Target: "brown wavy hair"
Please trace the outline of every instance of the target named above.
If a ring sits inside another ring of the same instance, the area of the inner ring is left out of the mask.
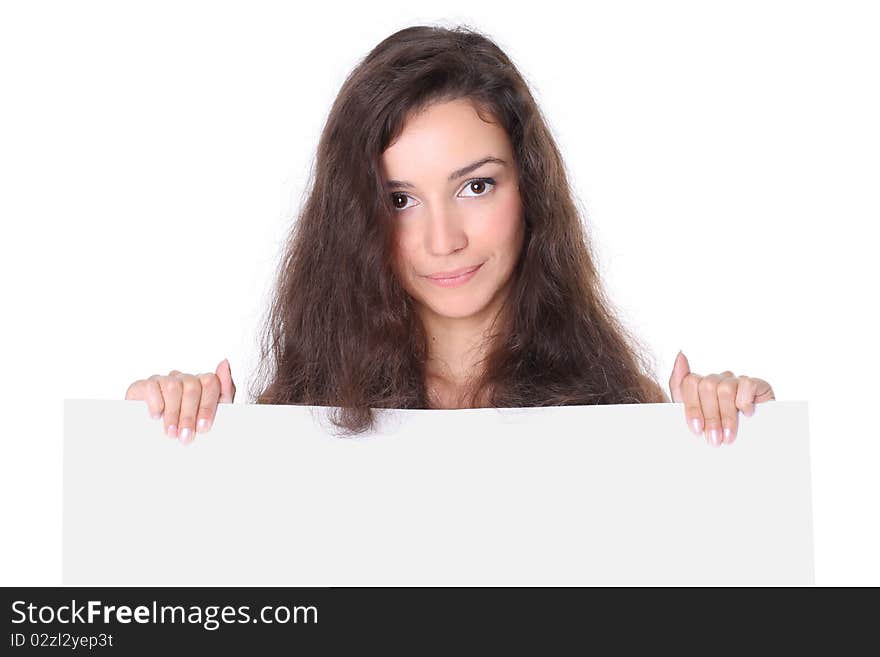
[[[333,104],[321,134],[304,201],[288,236],[260,343],[260,365],[249,391],[256,403],[328,406],[332,423],[349,435],[376,428],[376,408],[430,408],[425,376],[428,345],[425,330],[394,268],[394,210],[382,176],[381,155],[402,131],[408,117],[432,103],[463,99],[470,101],[481,116],[501,123],[512,143],[525,221],[524,246],[514,270],[512,289],[496,319],[478,379],[469,390],[468,407],[509,407],[667,402],[655,379],[645,350],[617,318],[596,270],[592,247],[573,196],[560,152],[522,75],[495,42],[472,27],[411,26],[388,36],[361,60],[345,80]]]

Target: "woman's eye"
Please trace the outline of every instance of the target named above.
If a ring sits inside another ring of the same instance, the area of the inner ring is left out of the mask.
[[[393,193],[392,196],[392,205],[396,210],[400,210],[407,209],[408,206],[404,205],[404,206],[399,205],[399,201],[404,203],[411,198],[407,195],[402,193]]]
[[[472,196],[482,196],[486,194],[486,185],[491,185],[494,189],[495,182],[492,178],[481,178],[479,179],[473,179],[467,183],[463,191],[466,190],[475,192]]]
[[[467,183],[462,191],[468,191],[472,193],[464,196],[473,198],[484,196],[496,185],[494,179],[488,178],[480,178],[471,180]],[[393,206],[398,212],[412,207],[406,203],[412,198],[405,193],[397,192],[391,195]],[[487,189],[487,185],[492,186]]]

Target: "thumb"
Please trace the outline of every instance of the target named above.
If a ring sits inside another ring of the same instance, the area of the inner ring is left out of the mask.
[[[681,350],[677,355],[669,382],[670,391],[673,402],[679,402],[683,401],[683,396],[681,392],[681,384],[686,375],[691,372],[688,360]]]
[[[224,359],[218,366],[215,373],[220,380],[221,390],[219,400],[220,403],[232,403],[234,400],[236,389],[231,375],[231,371],[228,359]]]

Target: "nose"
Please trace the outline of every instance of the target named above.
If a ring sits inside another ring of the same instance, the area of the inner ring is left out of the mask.
[[[426,249],[430,254],[440,256],[447,255],[463,248],[467,245],[467,237],[460,218],[453,208],[439,204],[430,214],[428,218],[425,240]]]

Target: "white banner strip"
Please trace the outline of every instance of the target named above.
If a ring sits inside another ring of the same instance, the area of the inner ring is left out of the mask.
[[[160,423],[148,417],[145,403],[125,400],[64,400],[63,585],[253,585],[257,586],[528,585],[814,585],[808,409],[807,401],[773,401],[759,405],[754,418],[741,417],[736,442],[715,449],[688,431],[682,403],[499,409],[381,411],[382,424],[377,432],[354,438],[334,437],[324,407],[220,404],[213,428],[186,447],[163,435]]]

